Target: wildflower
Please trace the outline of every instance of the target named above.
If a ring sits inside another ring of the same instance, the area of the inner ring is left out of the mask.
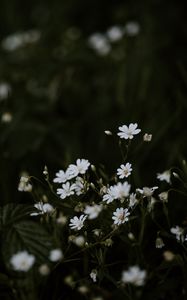
[[[70,220],[70,225],[69,225],[71,229],[78,230],[79,230],[84,226],[84,222],[86,219],[88,217],[82,214],[79,218],[76,216],[75,216],[71,219]]]
[[[62,188],[57,189],[57,194],[59,194],[61,199],[65,199],[65,198],[74,194],[75,186],[75,184],[72,184],[71,186],[70,182],[66,182],[66,183],[62,185]]]
[[[152,139],[152,134],[146,134],[148,133],[144,134],[143,139],[143,141],[148,142],[150,142]]]
[[[1,118],[1,122],[4,123],[10,123],[12,120],[12,114],[10,112],[6,112],[2,114]]]
[[[40,266],[38,270],[41,275],[45,276],[49,274],[50,273],[50,269],[48,265],[47,264],[44,264],[40,265]]]
[[[79,174],[85,174],[90,165],[89,161],[85,159],[77,159],[76,161],[76,165],[74,164],[70,164],[66,172],[67,172],[67,177],[68,175],[69,179],[71,179],[75,177]]]
[[[157,173],[157,179],[159,179],[161,181],[165,181],[170,184],[171,184],[171,174],[170,170],[167,170],[162,173]]]
[[[73,238],[73,242],[76,246],[81,247],[83,247],[85,244],[85,240],[84,236],[80,235],[78,236],[77,236]]]
[[[32,213],[29,215],[34,216],[41,215],[46,213],[50,213],[54,212],[54,207],[48,203],[45,203],[45,204],[41,202],[37,202],[39,203],[34,204],[34,206],[38,211],[39,212]]]
[[[141,130],[142,129],[137,129],[138,125],[137,123],[130,123],[130,125],[128,126],[124,125],[119,127],[120,132],[118,132],[118,136],[121,138],[128,139],[133,139],[134,135],[138,134]]]
[[[87,189],[86,183],[84,182],[83,178],[82,178],[78,176],[76,179],[75,184],[75,192],[77,196],[78,194],[78,196],[84,193]]]
[[[106,201],[107,205],[108,204],[112,202],[116,199],[115,186],[112,186],[107,189],[107,193],[104,195],[103,196],[103,201]]]
[[[176,239],[180,241],[181,240],[183,240],[183,228],[182,228],[178,226],[174,226],[176,227],[172,227],[170,230],[170,232],[176,236]]]
[[[156,187],[150,187],[152,188],[146,187],[145,187],[142,189],[137,189],[136,191],[143,195],[143,197],[151,197],[156,189],[158,189],[158,186],[154,186]]]
[[[111,42],[116,42],[120,40],[121,38],[122,40],[123,34],[124,33],[122,28],[118,26],[112,26],[114,27],[109,28],[106,33],[106,34],[108,38]]]
[[[127,271],[123,271],[122,273],[122,277],[121,279],[123,283],[128,283],[132,284],[136,286],[143,286],[145,282],[146,276],[147,275],[145,270],[142,270],[138,267],[140,266],[131,266]]]
[[[20,181],[18,187],[18,189],[19,191],[30,192],[32,191],[32,186],[29,182],[29,177],[27,176],[21,176]]]
[[[88,219],[93,219],[97,218],[100,212],[102,211],[103,207],[102,205],[98,205],[96,204],[92,206],[86,205],[84,212],[84,213],[88,215]]]
[[[8,83],[4,82],[1,82],[0,85],[0,100],[3,100],[8,98],[11,91],[11,87]]]
[[[103,132],[107,135],[112,135],[112,132],[108,130],[106,130]]]
[[[27,272],[33,265],[35,261],[35,257],[27,252],[28,251],[21,251],[15,254],[11,257],[10,262],[12,266],[15,271],[22,271]]]
[[[32,30],[24,32],[16,33],[15,33],[6,37],[2,42],[2,48],[7,51],[12,51],[16,50],[21,47],[25,46],[27,44],[34,43],[38,41],[40,37],[41,33],[37,30]]]
[[[94,33],[94,34],[90,36],[88,42],[91,48],[95,50],[97,53],[98,54],[102,56],[106,55],[110,52],[111,48],[110,44],[107,39],[103,34],[98,33]]]
[[[56,176],[53,180],[54,183],[64,183],[69,179],[67,175],[67,173],[62,170],[58,170],[60,171],[56,173]]]
[[[172,261],[174,259],[175,255],[174,253],[168,250],[166,251],[164,251],[163,254],[165,260],[168,261]]]
[[[158,195],[160,200],[164,202],[168,202],[168,192],[163,192]]]
[[[129,209],[125,209],[121,207],[122,208],[117,208],[115,212],[114,211],[112,219],[114,220],[114,224],[119,225],[120,225],[128,221],[129,219],[128,217],[130,214],[128,210]]]
[[[122,199],[129,196],[129,192],[131,187],[130,183],[129,185],[128,182],[124,181],[126,182],[122,183],[121,182],[117,183],[118,184],[114,186],[114,193],[115,199]]]
[[[97,274],[98,274],[96,269],[93,269],[90,274],[90,276],[94,283],[95,282],[97,281]]]
[[[63,254],[61,250],[62,249],[54,249],[50,251],[49,257],[50,261],[55,262],[61,260],[63,258]]]
[[[129,163],[124,164],[126,165],[122,164],[121,163],[120,168],[117,169],[117,174],[121,180],[122,179],[125,177],[129,177],[127,176],[131,175],[132,167],[131,169],[132,165]]]
[[[129,199],[129,207],[133,208],[132,207],[139,201],[136,199],[136,194],[135,193],[131,193]]]
[[[155,242],[155,247],[159,249],[164,247],[165,245],[162,238],[158,237],[157,238]]]
[[[126,34],[131,37],[133,37],[137,35],[138,35],[138,34],[140,30],[140,26],[137,22],[133,21],[128,22],[125,26],[125,34]]]

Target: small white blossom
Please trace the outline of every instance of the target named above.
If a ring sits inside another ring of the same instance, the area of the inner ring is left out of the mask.
[[[140,27],[139,23],[138,23],[134,21],[129,21],[125,26],[125,34],[131,37],[133,37],[139,34],[140,28]]]
[[[64,183],[69,179],[67,173],[62,170],[58,170],[60,171],[56,173],[56,176],[53,180],[54,183]]]
[[[34,216],[41,215],[46,213],[50,213],[54,212],[55,209],[54,208],[51,204],[47,203],[37,202],[39,203],[34,204],[34,207],[39,211],[37,212],[32,213],[29,215]]]
[[[76,165],[74,164],[70,164],[69,167],[68,167],[66,172],[69,179],[71,179],[77,176],[79,175],[77,174],[85,174],[88,169],[90,165],[90,162],[88,160],[84,159],[77,159],[76,161]]]
[[[48,265],[47,264],[44,264],[40,265],[40,266],[38,270],[41,275],[46,276],[50,273],[50,269]]]
[[[108,204],[112,202],[116,199],[115,186],[112,186],[107,189],[107,193],[103,195],[103,201],[106,201],[107,205]]]
[[[129,219],[128,217],[130,214],[128,210],[129,209],[125,209],[121,207],[122,208],[117,208],[115,212],[114,211],[112,219],[114,220],[114,224],[119,225],[120,225],[128,221]]]
[[[95,269],[93,269],[90,274],[90,276],[94,283],[95,282],[97,281],[97,270]]]
[[[163,248],[165,245],[162,238],[158,237],[157,236],[155,243],[155,247],[159,249]]]
[[[63,258],[63,254],[61,250],[62,249],[54,249],[50,251],[49,257],[50,261],[55,262],[61,260]]]
[[[10,123],[12,120],[12,114],[9,112],[4,112],[1,117],[1,122],[4,123]]]
[[[104,56],[108,54],[110,52],[111,48],[110,44],[107,39],[103,34],[99,33],[92,34],[89,38],[88,42],[91,48],[95,50],[99,55]]]
[[[74,216],[74,217],[70,219],[70,225],[69,225],[71,229],[78,230],[79,230],[84,226],[84,222],[86,219],[88,217],[82,214],[80,217]]]
[[[121,138],[126,139],[133,139],[134,135],[138,134],[141,130],[142,129],[137,129],[138,125],[137,123],[130,123],[130,125],[129,126],[125,125],[119,127],[120,132],[118,132],[118,136]]]
[[[73,238],[73,242],[76,246],[81,247],[83,247],[85,244],[85,240],[84,236],[80,235],[78,236],[77,236]]]
[[[102,211],[103,207],[102,205],[98,205],[97,204],[90,206],[91,205],[86,205],[84,212],[87,216],[88,214],[88,219],[93,219],[97,218],[100,212]]]
[[[178,226],[174,226],[176,227],[172,227],[170,230],[170,232],[176,236],[176,239],[180,241],[181,239],[183,242],[184,237],[183,236],[183,228],[182,228]]]
[[[114,186],[114,191],[115,199],[124,199],[124,198],[129,196],[129,193],[131,186],[126,180],[124,183],[118,182],[117,185]]]
[[[164,202],[168,202],[168,192],[166,191],[167,192],[163,192],[158,195],[160,200]]]
[[[122,39],[124,32],[122,28],[123,27],[116,26],[112,26],[114,27],[109,28],[106,33],[107,36],[111,43],[112,42],[116,42]]]
[[[10,262],[12,266],[15,271],[22,271],[27,272],[33,265],[35,261],[35,257],[27,252],[28,251],[21,251],[15,254],[11,257]]]
[[[152,134],[149,134],[145,133],[143,137],[143,141],[148,142],[150,142],[152,139]]]
[[[143,286],[145,282],[146,276],[147,274],[145,270],[142,270],[138,267],[140,266],[131,266],[127,271],[123,271],[121,281],[124,283],[128,283],[132,284],[136,286]]]
[[[170,184],[171,184],[171,174],[170,170],[167,170],[162,173],[158,173],[157,175],[157,179],[159,179],[161,181],[165,181]]]
[[[151,197],[156,189],[158,189],[158,186],[153,187],[149,188],[151,187],[143,187],[143,189],[137,189],[135,190],[144,196],[142,197]]]
[[[131,193],[129,199],[129,207],[133,207],[138,201],[136,197],[136,194],[135,193]]]
[[[57,189],[57,194],[61,196],[59,197],[62,199],[64,199],[69,196],[74,195],[75,185],[76,184],[72,184],[71,186],[70,182],[66,182],[66,183],[62,185],[62,188]]]
[[[129,163],[124,164],[126,165],[122,164],[119,166],[121,167],[117,169],[117,174],[121,180],[122,179],[125,177],[127,178],[130,174],[131,176],[132,167],[131,169],[132,165]]]
[[[86,193],[87,188],[86,184],[83,178],[78,176],[77,178],[76,176],[75,187],[75,192],[77,196],[78,194],[78,196],[84,193],[85,191]]]
[[[11,87],[8,83],[4,82],[1,82],[0,85],[0,100],[3,100],[8,98],[11,91]]]
[[[20,181],[18,187],[18,191],[31,192],[32,190],[32,186],[29,182],[29,177],[27,176],[21,176]]]

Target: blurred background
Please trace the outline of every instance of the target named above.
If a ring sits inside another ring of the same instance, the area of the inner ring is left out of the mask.
[[[153,140],[145,145],[139,145],[141,139],[133,145],[131,162],[136,161],[135,181],[139,184],[154,184],[151,178],[156,178],[156,173],[178,164],[186,158],[187,146],[186,123],[187,103],[186,99],[187,81],[187,58],[186,51],[187,23],[185,1],[170,0],[145,0],[141,1],[103,0],[73,0],[65,1],[34,0],[27,2],[20,0],[0,0],[0,176],[1,204],[16,201],[20,196],[17,190],[20,174],[24,172],[41,177],[44,166],[47,165],[52,177],[54,172],[74,162],[76,158],[87,158],[94,164],[105,164],[108,172],[114,172],[121,161],[117,140],[104,134],[104,130],[110,130],[116,134],[119,125],[137,122],[143,133],[153,133]]]

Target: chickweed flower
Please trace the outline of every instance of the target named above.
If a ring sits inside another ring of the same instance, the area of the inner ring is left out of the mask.
[[[138,199],[137,201],[136,194],[135,193],[131,193],[129,199],[129,207],[131,207],[132,208],[136,203],[137,205]]]
[[[63,258],[63,254],[61,250],[62,249],[54,249],[50,251],[49,257],[50,261],[55,262],[61,260]]]
[[[74,187],[76,195],[78,195],[78,196],[84,193],[88,189],[86,183],[83,178],[78,176],[79,177],[76,177],[75,185],[75,189]]]
[[[72,184],[71,186],[70,182],[66,182],[66,183],[62,185],[62,188],[57,189],[57,194],[60,195],[61,200],[62,199],[64,199],[69,196],[74,195],[75,191],[74,193],[75,188],[75,184]]]
[[[94,283],[95,282],[97,281],[97,270],[95,269],[93,269],[90,274],[90,276]]]
[[[84,226],[84,222],[86,219],[88,217],[82,214],[80,217],[74,216],[74,217],[70,219],[70,225],[69,225],[71,229],[78,230],[79,230]]]
[[[31,192],[32,190],[32,186],[29,181],[29,177],[27,176],[21,176],[20,181],[18,187],[18,191],[27,192]]]
[[[143,141],[148,142],[150,142],[152,139],[152,134],[145,133],[143,137]]]
[[[176,236],[176,238],[178,241],[183,240],[183,228],[182,228],[178,226],[174,226],[176,227],[172,227],[170,230],[170,232]]]
[[[124,164],[126,165],[122,164],[119,166],[121,167],[117,169],[117,174],[121,180],[122,179],[125,177],[127,178],[130,174],[131,176],[132,167],[131,169],[132,165],[129,163]]]
[[[66,172],[67,172],[68,178],[71,179],[77,176],[79,175],[77,174],[85,174],[88,169],[90,165],[90,162],[88,160],[84,159],[77,159],[76,161],[76,165],[74,164],[70,164]]]
[[[37,202],[39,203],[34,204],[34,207],[39,211],[37,212],[32,213],[29,215],[34,216],[41,215],[46,213],[50,213],[54,212],[55,209],[54,208],[51,204],[47,203]]]
[[[155,247],[159,249],[163,248],[165,245],[162,238],[161,237],[157,237],[155,243]]]
[[[145,282],[146,276],[147,274],[145,270],[142,270],[138,267],[140,266],[131,266],[127,271],[123,271],[121,281],[128,284],[129,283],[136,286],[143,286]]]
[[[102,205],[98,205],[97,204],[90,206],[91,205],[86,205],[84,212],[87,216],[88,214],[88,219],[91,219],[89,220],[97,218],[100,212],[102,211],[103,207]]]
[[[171,171],[169,170],[167,170],[162,173],[157,173],[157,179],[159,179],[161,181],[165,181],[170,184],[171,184]]]
[[[54,183],[64,183],[69,179],[67,173],[62,170],[58,170],[60,171],[56,173],[56,176],[53,180]]]
[[[130,123],[130,125],[129,126],[125,125],[119,127],[120,132],[117,133],[118,136],[123,139],[132,139],[135,137],[133,136],[137,134],[142,130],[137,128],[138,126],[138,124],[136,123]]]
[[[117,208],[115,212],[114,211],[112,219],[114,220],[114,224],[119,225],[120,225],[128,221],[129,219],[128,217],[130,214],[128,210],[129,209],[125,209],[121,207],[122,208]]]
[[[27,272],[33,265],[35,261],[35,257],[27,252],[28,251],[21,251],[15,254],[11,257],[10,262],[12,266],[15,271],[20,271]]]
[[[72,241],[75,245],[79,247],[83,247],[85,244],[85,240],[84,236],[80,235],[76,236],[75,236]]]

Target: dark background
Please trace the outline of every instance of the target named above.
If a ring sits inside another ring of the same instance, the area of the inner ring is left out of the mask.
[[[8,98],[0,101],[0,115],[9,112],[13,115],[10,123],[0,122],[0,183],[1,203],[11,202],[21,198],[17,188],[21,172],[26,171],[33,175],[41,177],[44,165],[48,166],[51,176],[60,168],[64,168],[77,158],[86,158],[97,165],[103,163],[109,173],[115,171],[121,161],[117,142],[103,133],[107,128],[117,133],[119,125],[137,122],[143,133],[153,133],[153,141],[146,145],[139,146],[140,141],[134,144],[130,158],[132,162],[136,161],[135,181],[140,185],[155,185],[156,173],[181,163],[186,157],[187,144],[186,127],[187,103],[186,99],[187,81],[187,60],[186,49],[187,23],[185,1],[118,1],[95,0],[43,1],[0,0],[0,35],[1,43],[9,35],[35,29],[41,31],[41,37],[38,42],[26,44],[13,51],[7,51],[0,46],[0,82],[8,82],[12,90]],[[110,53],[105,56],[99,56],[88,44],[88,37],[96,32],[105,33],[107,29],[114,25],[123,26],[130,21],[138,22],[140,26],[139,35],[132,37],[124,36],[119,42],[113,43]]]

